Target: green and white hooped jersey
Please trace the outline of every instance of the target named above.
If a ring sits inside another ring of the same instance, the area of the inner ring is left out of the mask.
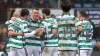
[[[58,44],[58,50],[77,50],[77,43],[76,30],[75,24],[76,22],[76,17],[72,15],[68,14],[63,14],[60,16],[58,16],[56,20],[57,20],[58,28],[58,35],[59,39]]]
[[[14,24],[14,21],[10,20],[9,20],[5,22],[6,25],[13,24]]]
[[[40,48],[41,44],[41,41],[40,36],[36,36],[34,37],[30,37],[25,39],[26,46],[39,46]],[[31,32],[40,27],[41,26],[41,22],[39,21],[33,21],[32,19],[28,19],[27,21],[28,23],[29,31]]]
[[[7,36],[9,37],[9,41],[6,47],[7,51],[9,51],[9,48],[12,47],[19,48],[23,48],[25,45],[25,40],[24,36]],[[8,30],[13,30],[15,32],[28,32],[27,22],[26,21],[19,18],[17,18],[15,22],[13,23],[15,24],[11,24],[8,26]]]
[[[11,20],[9,20],[4,23],[7,25],[13,24],[15,23]],[[6,51],[10,51],[10,47],[7,43],[6,50]]]
[[[79,48],[80,49],[92,49],[92,41],[91,43],[93,32],[93,28],[92,24],[88,21],[86,20],[82,20],[84,21],[78,21],[76,24],[76,26],[82,26],[82,31],[78,38]]]
[[[53,36],[52,31],[52,29],[57,29],[57,25],[54,24],[54,18],[47,17],[49,18],[46,19],[42,22],[44,26],[46,34],[45,35],[46,40],[45,41],[45,46],[53,47],[51,46],[55,47],[53,46],[58,46],[58,36],[56,35],[57,36]]]

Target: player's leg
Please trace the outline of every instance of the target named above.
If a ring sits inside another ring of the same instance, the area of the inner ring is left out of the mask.
[[[28,56],[32,56],[33,54],[34,47],[32,46],[26,46],[27,51],[28,55]]]
[[[10,51],[8,52],[8,56],[18,56],[17,53],[17,49],[12,47],[10,47]]]
[[[18,56],[27,56],[28,54],[25,48],[21,48],[23,49],[17,49],[17,52]]]
[[[79,50],[79,55],[82,56],[87,56],[87,51],[89,50]]]
[[[40,56],[41,52],[41,47],[34,47],[33,52],[33,56]]]
[[[87,55],[87,56],[91,56],[91,54],[93,50],[92,49],[88,50]]]
[[[52,56],[58,56],[58,47],[54,47],[53,49]]]
[[[61,50],[63,51],[59,51],[59,56],[68,56],[68,51],[65,51]]]
[[[11,53],[9,52],[11,51],[7,51],[7,54]]]
[[[42,56],[52,56],[52,53],[54,48],[52,47],[45,47],[43,51]]]
[[[91,56],[92,50],[80,50],[80,56]]]
[[[59,54],[59,56],[76,56],[76,52],[74,51],[60,51]]]
[[[76,51],[69,51],[69,56],[76,56]]]

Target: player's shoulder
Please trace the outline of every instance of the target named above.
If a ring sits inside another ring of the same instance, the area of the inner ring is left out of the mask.
[[[85,23],[88,25],[92,25],[90,21],[88,20],[84,20],[84,24]]]
[[[21,24],[28,24],[28,22],[24,20],[22,20]]]
[[[77,26],[82,25],[82,21],[77,21],[75,25]]]
[[[32,19],[30,18],[25,21],[29,22],[32,22]]]
[[[16,18],[14,21],[14,23],[21,24],[22,23],[22,19],[20,18]]]
[[[44,24],[47,24],[47,21],[45,20],[41,22]]]
[[[52,21],[52,19],[50,18],[48,18],[43,21],[48,23]]]
[[[5,22],[6,25],[13,24],[15,23],[11,20],[9,20]]]
[[[17,18],[14,20],[22,21],[22,19],[21,18]]]
[[[91,22],[87,20],[83,20],[84,23],[89,23]]]
[[[49,20],[53,20],[55,19],[50,17]]]
[[[66,15],[61,15],[56,18],[59,19],[66,18],[71,19],[75,19],[77,18],[73,15],[71,14],[64,14]]]

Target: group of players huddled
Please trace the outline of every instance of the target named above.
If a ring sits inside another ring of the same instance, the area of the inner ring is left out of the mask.
[[[91,56],[92,49],[92,43],[91,43],[93,32],[93,27],[91,23],[87,20],[86,21],[87,16],[86,12],[83,10],[79,10],[76,18],[75,16],[74,16],[70,14],[70,10],[72,9],[72,5],[70,1],[68,0],[61,0],[61,5],[62,15],[58,16],[55,18],[51,18],[50,15],[51,12],[49,8],[44,8],[42,11],[42,17],[40,17],[39,13],[39,9],[33,8],[32,11],[32,18],[29,17],[30,12],[26,9],[22,9],[20,13],[16,12],[13,13],[13,16],[10,21],[9,19],[6,23],[8,26],[8,32],[9,42],[7,44],[6,48],[8,55],[9,56],[76,56],[77,51],[78,53],[78,55],[81,56]],[[44,43],[44,48],[41,48],[41,36],[45,38]]]

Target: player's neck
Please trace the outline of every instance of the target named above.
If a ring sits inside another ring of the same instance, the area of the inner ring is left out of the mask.
[[[70,14],[70,12],[63,12],[63,14]]]
[[[22,20],[25,20],[25,17],[21,17]]]
[[[45,16],[45,19],[49,18],[51,16]]]
[[[39,21],[33,18],[32,21],[34,22],[36,22]]]
[[[83,17],[79,20],[82,21],[86,19]]]

